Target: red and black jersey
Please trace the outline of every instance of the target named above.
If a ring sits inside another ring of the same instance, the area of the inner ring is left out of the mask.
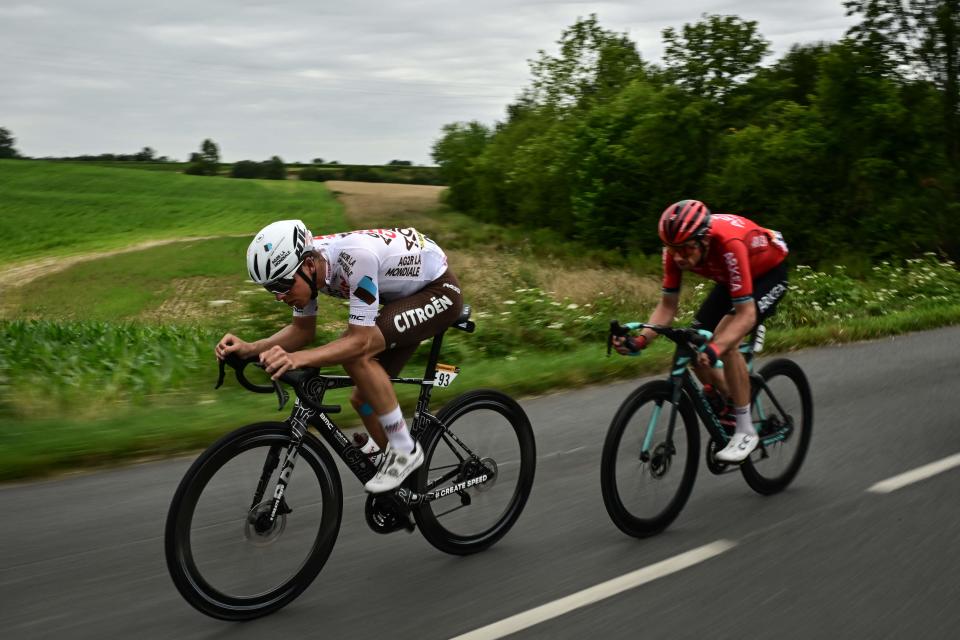
[[[733,303],[742,303],[753,298],[753,280],[783,262],[789,251],[780,233],[761,227],[747,218],[729,214],[713,214],[711,222],[711,228],[705,247],[705,255],[698,266],[691,268],[693,272],[727,286]],[[674,293],[679,291],[683,272],[664,248],[663,255],[663,292]]]

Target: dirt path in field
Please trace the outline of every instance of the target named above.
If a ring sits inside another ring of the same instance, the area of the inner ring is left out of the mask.
[[[408,219],[435,208],[439,203],[440,194],[447,187],[427,185],[417,185],[339,181],[329,181],[325,184],[343,205],[350,227],[354,229],[367,228],[385,223],[386,219]],[[413,222],[403,222],[412,226]]]
[[[26,263],[0,268],[0,288],[23,286],[38,278],[65,270],[77,264],[105,257],[138,251],[172,243],[211,239],[225,236],[202,236],[194,237],[154,240],[142,242],[118,249],[75,255],[36,259]]]

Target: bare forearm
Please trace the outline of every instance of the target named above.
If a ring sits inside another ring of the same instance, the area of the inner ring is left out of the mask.
[[[662,298],[652,313],[648,323],[651,324],[670,326],[674,320],[677,310],[676,299]],[[650,330],[645,329],[641,332],[649,342],[656,338],[658,334]]]
[[[303,351],[298,354],[298,360],[299,366],[306,366],[318,368],[346,363],[366,355],[372,355],[382,349],[377,349],[370,339],[355,335],[345,335],[320,347]]]
[[[313,338],[312,332],[297,327],[293,325],[287,325],[270,337],[262,339],[252,343],[256,353],[258,354],[274,346],[279,346],[288,352],[298,351],[311,342]]]

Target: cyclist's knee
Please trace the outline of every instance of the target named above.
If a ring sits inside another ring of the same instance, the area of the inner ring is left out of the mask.
[[[376,358],[372,355],[364,354],[342,362],[342,365],[347,372],[356,371],[362,371],[367,368],[376,363]]]

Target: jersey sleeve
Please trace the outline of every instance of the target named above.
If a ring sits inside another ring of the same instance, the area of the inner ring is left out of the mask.
[[[312,317],[317,316],[317,311],[318,307],[317,302],[315,299],[309,302],[303,309],[293,308],[293,317]]]
[[[378,286],[379,258],[373,253],[363,249],[350,249],[341,253],[341,258],[346,257],[346,263],[350,263],[350,272],[346,274],[350,289],[349,300],[349,324],[363,326],[374,326],[377,319],[380,296]]]
[[[750,266],[749,255],[745,243],[738,238],[727,242],[723,249],[723,259],[727,272],[727,284],[732,304],[738,304],[753,300],[753,280]]]
[[[682,278],[682,272],[664,248],[662,254],[663,274],[662,293],[669,294],[679,292]]]

